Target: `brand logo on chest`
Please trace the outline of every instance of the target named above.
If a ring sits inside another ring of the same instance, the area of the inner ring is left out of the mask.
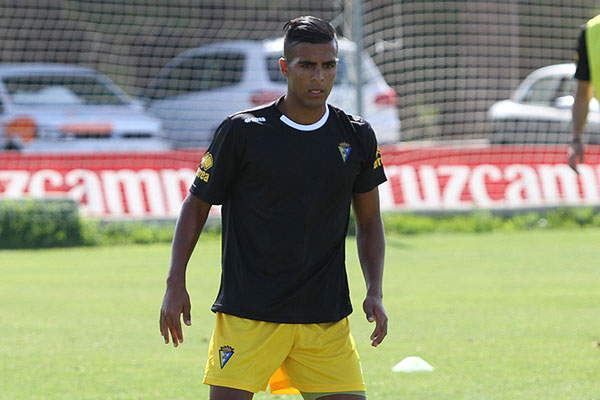
[[[267,121],[265,117],[248,117],[250,118],[245,118],[244,121],[246,124],[253,123],[260,123],[265,122]]]

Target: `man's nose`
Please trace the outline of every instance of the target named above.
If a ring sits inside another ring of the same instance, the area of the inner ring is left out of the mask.
[[[312,76],[313,80],[318,81],[323,81],[324,79],[324,71],[322,67],[316,67]]]

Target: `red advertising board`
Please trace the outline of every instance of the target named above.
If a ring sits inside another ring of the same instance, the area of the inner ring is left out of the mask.
[[[83,213],[87,216],[117,218],[128,217],[161,218],[177,216],[182,202],[195,175],[203,150],[193,151],[172,151],[149,153],[135,153],[21,154],[9,152],[0,153],[0,198],[9,198],[63,196],[71,198],[80,203]]]
[[[472,146],[389,147],[385,150],[384,161],[389,184],[381,187],[382,208],[400,210],[455,210],[479,208],[490,209],[501,209],[588,205],[593,206],[600,204],[600,146],[586,146],[585,164],[579,166],[577,175],[566,163],[566,145],[505,145],[501,146],[476,145]]]
[[[565,163],[566,146],[531,145],[515,146],[402,146],[382,147],[382,155],[388,181],[380,187],[382,210],[420,211],[459,210],[478,208],[531,208],[567,205],[583,205],[596,206],[600,204],[600,146],[587,146],[585,164],[579,166],[579,174],[574,173]],[[79,202],[84,215],[113,218],[169,218],[178,216],[180,205],[194,177],[203,150],[174,150],[154,153],[25,154],[9,152],[0,152],[0,199],[31,197],[66,196]]]

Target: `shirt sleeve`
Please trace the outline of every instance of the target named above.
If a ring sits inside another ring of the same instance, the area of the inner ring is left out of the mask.
[[[376,140],[374,132],[371,127],[367,123],[368,136],[369,140],[367,146],[367,156],[366,161],[362,170],[355,180],[353,188],[353,193],[365,193],[370,191],[387,180],[384,171],[380,150]]]
[[[190,189],[190,193],[202,200],[211,204],[223,204],[226,198],[229,187],[235,175],[238,168],[238,164],[236,154],[236,145],[234,124],[232,120],[228,118],[217,128],[213,141],[203,156],[197,171],[195,179]]]
[[[575,78],[579,80],[586,81],[590,81],[590,74],[588,58],[586,40],[586,31],[585,26],[581,30],[578,40],[577,48],[575,56],[575,61],[577,66],[575,74]]]

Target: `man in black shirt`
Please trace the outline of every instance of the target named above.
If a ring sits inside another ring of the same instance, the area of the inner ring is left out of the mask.
[[[247,400],[269,383],[274,393],[302,393],[305,399],[357,400],[366,398],[358,356],[348,325],[347,316],[352,312],[345,267],[345,244],[351,204],[356,220],[358,253],[367,288],[363,309],[369,322],[377,323],[371,337],[373,347],[379,345],[387,333],[387,318],[382,302],[382,279],[385,243],[377,186],[386,180],[374,133],[367,122],[326,103],[336,74],[338,48],[334,29],[329,23],[314,17],[299,17],[285,25],[284,57],[280,61],[281,70],[288,82],[287,94],[274,103],[229,116],[218,128],[212,143],[202,159],[196,178],[184,203],[175,230],[170,268],[160,318],[161,333],[168,344],[170,333],[174,346],[183,341],[180,317],[190,326],[190,301],[185,285],[185,269],[212,204],[222,204],[223,242],[221,286],[213,307],[217,321],[210,347],[204,382],[211,386],[211,400]]]

